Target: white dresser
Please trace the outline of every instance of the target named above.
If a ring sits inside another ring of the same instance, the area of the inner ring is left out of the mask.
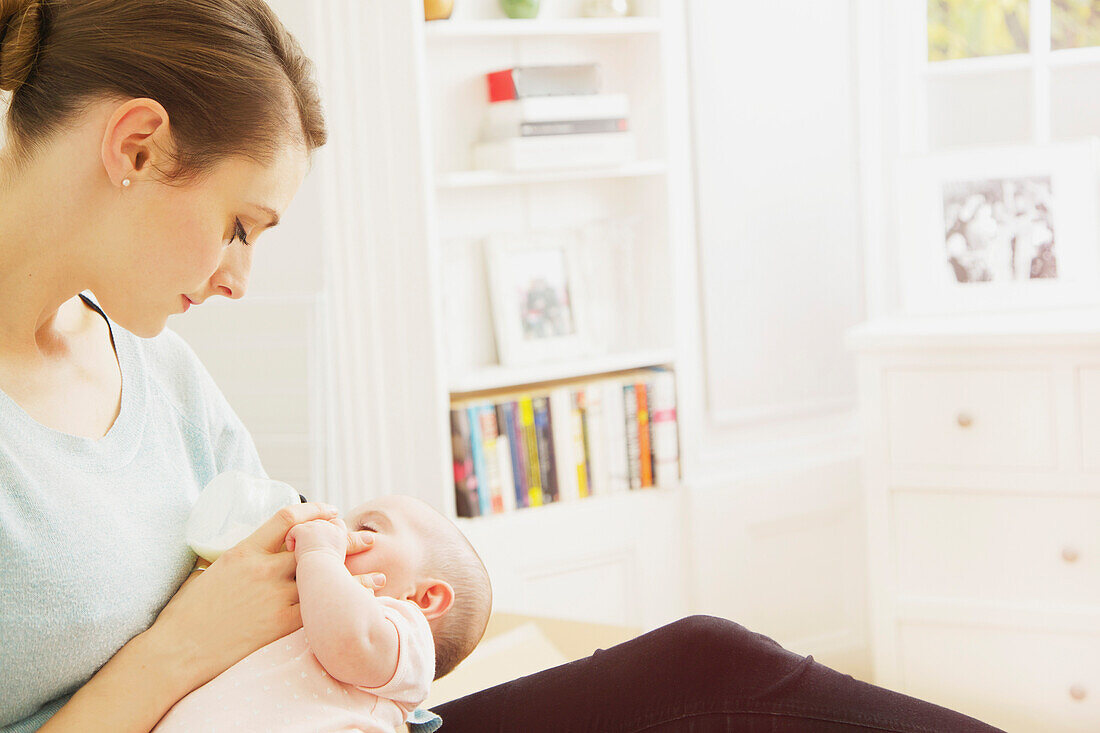
[[[965,712],[1012,732],[1100,731],[1100,312],[1063,311],[1040,315],[931,318],[871,322],[852,331],[849,341],[859,356],[861,408],[865,443],[871,637],[876,683]]]

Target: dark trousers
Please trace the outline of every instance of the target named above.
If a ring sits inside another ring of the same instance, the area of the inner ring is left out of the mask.
[[[999,730],[950,710],[860,681],[784,649],[771,639],[725,619],[694,615],[585,658],[476,693],[434,708],[444,721],[441,733],[491,733],[495,732],[552,733],[586,732],[601,733],[715,733],[883,731],[902,733],[989,733]]]

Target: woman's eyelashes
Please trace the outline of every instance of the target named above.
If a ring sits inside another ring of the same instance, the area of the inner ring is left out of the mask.
[[[245,246],[251,246],[251,243],[247,240],[245,231],[238,217],[234,222],[234,231],[226,246],[230,246],[235,239],[239,239]]]

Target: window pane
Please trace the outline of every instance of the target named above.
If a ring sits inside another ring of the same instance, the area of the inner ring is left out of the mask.
[[[1028,0],[928,0],[928,60],[933,61],[1028,52],[1029,19]]]
[[[934,77],[928,80],[929,141],[933,150],[965,146],[1028,142],[1032,136],[1032,97],[1030,71],[1024,70]]]
[[[1054,50],[1095,46],[1100,45],[1100,0],[1053,0],[1052,5],[1051,32],[1051,43]]]

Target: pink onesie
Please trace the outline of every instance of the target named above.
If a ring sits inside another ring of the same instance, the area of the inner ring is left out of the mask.
[[[398,664],[394,676],[383,687],[369,688],[355,684],[354,680],[341,681],[330,676],[309,648],[304,627],[261,648],[176,703],[153,730],[158,733],[273,731],[392,733],[427,696],[435,673],[434,645],[428,621],[414,603],[379,596],[377,600],[382,606],[385,618],[396,626],[399,642]],[[309,630],[315,639],[320,630]]]

